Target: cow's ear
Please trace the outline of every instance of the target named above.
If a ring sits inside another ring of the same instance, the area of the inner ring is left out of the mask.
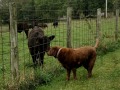
[[[49,38],[50,41],[54,39],[55,37],[55,35],[51,35]]]

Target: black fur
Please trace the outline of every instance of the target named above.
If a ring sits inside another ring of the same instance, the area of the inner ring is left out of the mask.
[[[30,33],[29,32],[28,41],[28,46],[30,53],[31,54],[34,65],[38,64],[43,65],[43,63],[45,52],[49,50],[50,48],[50,42],[56,37],[53,35],[49,37],[44,35],[44,31],[42,30],[43,29],[37,26],[36,25]],[[38,61],[36,60],[39,59]]]
[[[54,21],[53,24],[54,28],[58,26],[58,21]]]
[[[25,22],[21,22],[17,23],[17,32],[20,33],[23,31],[25,32],[27,39],[28,37],[29,25]]]

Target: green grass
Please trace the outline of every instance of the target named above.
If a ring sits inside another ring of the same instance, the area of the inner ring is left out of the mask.
[[[120,56],[119,58],[120,47],[119,49],[113,52],[110,52],[103,56],[98,56],[93,70],[93,76],[89,79],[87,79],[87,71],[82,67],[77,69],[77,74],[78,80],[73,80],[73,78],[71,74],[71,79],[70,81],[66,81],[66,72],[64,69],[59,76],[55,77],[52,78],[50,83],[43,85],[38,86],[36,90],[119,90],[120,88],[120,75],[119,77],[120,73]]]
[[[22,32],[20,35],[18,32],[18,37],[19,57],[19,61],[20,81],[20,88],[21,90],[25,90],[29,89],[34,90],[35,88],[39,90],[48,90],[46,89],[53,90],[57,90],[55,89],[62,90],[79,90],[79,88],[82,90],[92,90],[96,89],[105,90],[118,90],[116,89],[120,87],[118,84],[120,80],[118,80],[119,76],[118,77],[120,69],[117,67],[120,67],[119,62],[119,51],[120,45],[119,47],[120,42],[116,42],[114,38],[115,24],[113,21],[115,19],[113,18],[107,20],[103,19],[102,18],[101,29],[101,39],[100,46],[98,50],[98,55],[99,55],[96,62],[95,67],[93,71],[93,77],[88,80],[86,77],[87,73],[87,72],[83,67],[79,68],[77,72],[78,80],[74,81],[71,76],[71,79],[68,83],[65,79],[66,75],[66,72],[62,66],[61,68],[61,66],[57,60],[53,58],[46,55],[44,60],[45,62],[43,71],[41,68],[37,68],[37,70],[34,70],[33,67],[29,67],[32,65],[32,60],[30,54],[29,56],[29,51],[27,45],[27,40],[25,34]],[[74,48],[86,45],[90,45],[93,46],[95,42],[96,32],[96,21],[97,20],[93,19],[89,21],[91,27],[90,29],[86,21],[82,20],[73,20],[72,23],[72,47]],[[10,46],[9,33],[7,32],[8,26],[2,26],[2,30],[0,30],[4,33],[0,33],[0,69],[0,87],[4,86],[2,85],[7,85],[9,88],[11,83],[10,61]],[[49,36],[54,34],[56,36],[54,40],[52,41],[51,46],[59,45],[65,47],[67,42],[66,41],[67,37],[66,36],[67,34],[66,29],[67,27],[65,22],[60,22],[58,27],[54,28],[51,23],[48,24],[48,28],[45,29],[45,34]],[[114,50],[119,49],[116,51]],[[111,53],[106,53],[109,52]]]

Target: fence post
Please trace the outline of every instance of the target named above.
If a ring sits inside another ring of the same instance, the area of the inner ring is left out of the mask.
[[[116,21],[115,25],[116,23],[115,28],[116,26],[115,33],[115,40],[119,39],[118,38],[118,27],[119,19],[118,21],[119,17],[119,9],[116,9]]]
[[[69,7],[68,5],[67,10],[67,47],[71,48],[72,47],[71,42],[71,25],[72,13],[72,7]]]
[[[12,80],[13,84],[18,84],[19,78],[19,71],[18,67],[20,66],[18,66],[19,64],[18,60],[19,62],[18,57],[18,50],[17,35],[17,17],[16,13],[17,15],[16,10],[16,4],[12,2],[10,3],[9,4],[10,21],[10,34],[11,48],[11,70]]]
[[[96,30],[96,38],[101,38],[101,9],[99,9],[101,8],[97,9],[97,17]]]

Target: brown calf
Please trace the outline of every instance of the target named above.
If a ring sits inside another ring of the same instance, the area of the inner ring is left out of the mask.
[[[57,46],[50,48],[50,50],[46,53],[50,56],[53,56],[59,60],[59,61],[62,65],[67,71],[67,80],[71,79],[70,78],[70,74],[72,70],[73,73],[73,75],[74,79],[78,78],[76,76],[76,69],[81,66],[83,66],[86,70],[87,68],[88,73],[88,77],[91,77],[92,75],[92,71],[96,58],[96,49],[98,46],[99,41],[100,40],[96,39],[96,43],[94,47],[90,46],[86,46],[74,49],[70,48],[64,48]]]

